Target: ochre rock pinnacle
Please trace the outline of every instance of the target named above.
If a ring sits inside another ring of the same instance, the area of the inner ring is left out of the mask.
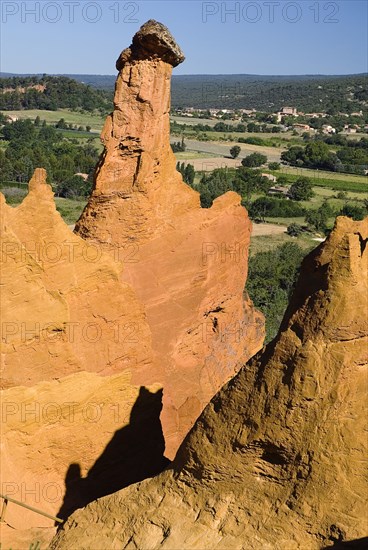
[[[164,387],[162,420],[168,457],[172,457],[180,443],[205,405],[222,384],[252,355],[263,345],[264,323],[262,315],[255,311],[249,298],[244,299],[243,294],[246,277],[251,223],[238,195],[229,193],[218,198],[211,209],[201,209],[198,193],[183,182],[181,175],[176,169],[176,160],[170,145],[170,81],[173,66],[183,60],[183,55],[165,26],[150,20],[135,35],[132,46],[123,52],[118,61],[119,74],[116,82],[113,113],[107,118],[101,137],[105,147],[95,174],[94,190],[85,209],[76,225],[76,233],[88,242],[96,243],[124,262],[122,278],[134,287],[145,308],[151,333],[156,366],[134,381],[141,383],[160,381]]]

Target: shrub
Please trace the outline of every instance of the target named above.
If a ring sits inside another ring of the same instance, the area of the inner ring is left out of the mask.
[[[296,223],[291,223],[287,228],[287,234],[293,237],[297,237],[304,231],[302,226]]]
[[[339,191],[336,196],[337,199],[341,199],[343,200],[347,198],[347,193],[344,191]]]
[[[240,137],[238,140],[239,143],[245,143],[249,144],[258,145],[262,146],[265,145],[265,141],[262,138],[258,137],[250,137],[244,138]]]
[[[289,193],[290,198],[297,201],[308,200],[314,196],[311,180],[308,178],[303,176],[299,178],[290,186]]]
[[[258,167],[266,163],[268,158],[264,155],[256,152],[249,155],[242,160],[242,165],[246,167]]]
[[[355,205],[349,204],[345,204],[342,208],[340,212],[340,215],[349,217],[356,221],[364,219],[364,218],[367,214],[367,210],[364,208]]]
[[[305,209],[300,205],[294,202],[283,199],[267,197],[260,197],[249,205],[249,214],[252,219],[259,219],[263,220],[267,217],[300,217],[305,215]]]
[[[235,159],[236,158],[238,157],[241,151],[241,148],[238,146],[232,146],[234,147],[230,148],[230,153],[231,157]]]

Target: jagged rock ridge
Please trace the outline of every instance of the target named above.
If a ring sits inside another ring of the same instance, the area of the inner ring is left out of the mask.
[[[85,476],[104,450],[116,431],[128,425],[131,413],[141,391],[139,385],[132,383],[132,375],[152,364],[151,335],[142,306],[132,288],[120,280],[122,265],[100,249],[85,242],[70,230],[56,210],[52,189],[46,182],[46,170],[37,169],[29,183],[29,194],[17,208],[8,207],[1,193],[1,304],[2,308],[1,331],[1,422],[1,492],[55,516],[61,507],[65,492],[65,478],[71,463],[79,464],[81,476]],[[25,528],[53,526],[49,519],[9,503],[5,520],[10,527],[10,545],[19,544],[18,531]],[[156,394],[162,386],[156,383],[148,388]],[[157,442],[162,445],[161,456],[164,449],[163,437]],[[25,535],[28,549],[31,535]],[[6,532],[1,543],[6,544]]]
[[[51,545],[53,550],[74,547],[86,549],[98,548],[237,549],[248,547],[256,549],[321,549],[346,540],[361,540],[362,549],[367,541],[367,430],[368,256],[368,218],[361,222],[338,217],[334,230],[325,242],[304,260],[298,284],[278,336],[237,374],[211,401],[180,448],[172,468],[156,477],[93,503],[73,515]]]

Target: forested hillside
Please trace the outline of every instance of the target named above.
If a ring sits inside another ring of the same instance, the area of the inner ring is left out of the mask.
[[[368,90],[367,75],[333,76],[269,76],[247,75],[190,75],[186,76],[174,76],[172,80],[172,107],[217,108],[239,109],[244,108],[272,112],[279,110],[286,105],[291,105],[304,112],[326,112],[335,113],[340,111],[348,113],[356,111],[368,106]]]
[[[197,108],[227,108],[231,109],[246,108],[274,112],[286,105],[291,105],[304,112],[329,112],[333,114],[339,112],[351,113],[368,107],[368,83],[366,74],[341,76],[312,75],[292,76],[248,75],[174,75],[172,79],[172,108],[192,107]],[[116,75],[24,76],[0,78],[0,90],[4,92],[0,97],[0,110],[32,109],[81,108],[88,110],[107,106],[111,109],[112,97]],[[31,86],[37,84],[47,84],[45,91],[41,93],[31,87],[24,92],[16,91],[8,92],[6,88],[11,88]]]
[[[0,110],[6,111],[7,110],[40,109],[55,110],[63,108],[78,109],[82,109],[90,112],[95,110],[99,110],[105,112],[111,109],[111,94],[102,90],[98,90],[69,78],[62,76],[16,76],[0,79]]]

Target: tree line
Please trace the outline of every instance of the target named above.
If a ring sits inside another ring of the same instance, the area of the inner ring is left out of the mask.
[[[340,172],[344,172],[364,175],[368,169],[368,138],[362,138],[359,140],[346,141],[342,147],[338,147],[334,153],[325,141],[317,140],[309,143],[305,146],[292,146],[286,151],[282,152],[281,159],[284,163],[294,166]]]

